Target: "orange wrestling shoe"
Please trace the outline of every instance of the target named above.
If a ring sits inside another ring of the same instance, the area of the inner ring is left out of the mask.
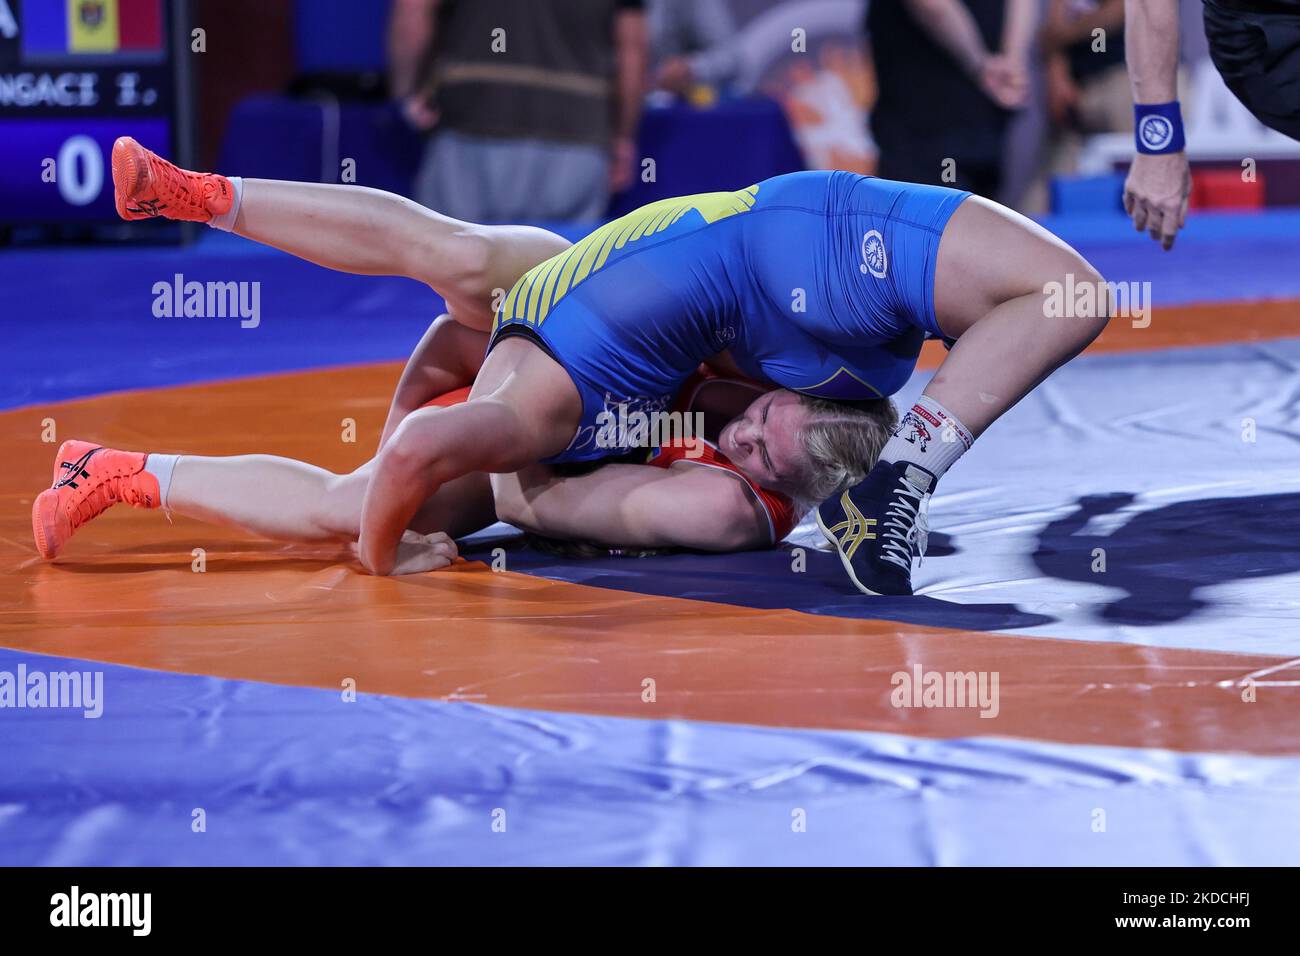
[[[132,138],[123,136],[114,141],[111,160],[116,208],[120,217],[127,220],[161,217],[174,220],[206,222],[229,211],[234,199],[234,189],[227,178],[216,174],[191,172],[180,168],[142,146]]]
[[[118,451],[82,441],[70,440],[61,445],[55,461],[53,487],[41,493],[33,504],[32,515],[33,532],[38,552],[47,560],[54,558],[79,528],[119,501],[136,507],[155,508],[161,503],[157,478],[143,470],[147,456],[143,453]]]

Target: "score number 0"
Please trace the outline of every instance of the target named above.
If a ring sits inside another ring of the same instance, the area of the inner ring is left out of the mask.
[[[98,143],[87,135],[74,135],[64,142],[54,163],[55,181],[61,197],[69,204],[75,206],[85,206],[95,201],[101,193],[104,183],[104,156]]]

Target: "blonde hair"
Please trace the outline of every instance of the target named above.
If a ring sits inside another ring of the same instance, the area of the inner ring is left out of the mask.
[[[897,426],[898,416],[892,401],[887,398],[847,404],[800,394],[801,405],[809,412],[809,419],[800,430],[800,441],[806,459],[793,496],[798,504],[806,510],[860,482],[874,466],[884,446]]]
[[[884,446],[897,426],[898,414],[889,398],[846,404],[796,393],[809,416],[799,432],[799,441],[805,459],[788,492],[802,511],[807,511],[861,481],[874,466]],[[562,540],[529,533],[528,542],[536,549],[556,557],[575,558],[644,557],[673,553],[680,548],[612,548],[595,542]],[[584,473],[599,463],[585,463],[569,473]],[[556,466],[565,472],[574,466]]]

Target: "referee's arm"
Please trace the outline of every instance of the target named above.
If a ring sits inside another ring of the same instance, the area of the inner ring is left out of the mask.
[[[1125,0],[1125,30],[1126,60],[1135,103],[1164,103],[1177,99],[1177,71],[1179,59],[1179,0]]]
[[[1179,0],[1126,0],[1125,44],[1126,60],[1135,104],[1166,104],[1176,102],[1179,53]],[[1160,154],[1136,153],[1124,188],[1124,207],[1138,231],[1146,231],[1167,250],[1172,247],[1177,232],[1184,225],[1190,187],[1190,173],[1185,150]]]

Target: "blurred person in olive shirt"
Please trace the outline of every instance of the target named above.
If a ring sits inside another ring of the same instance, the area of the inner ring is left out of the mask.
[[[479,222],[566,221],[591,222],[603,217],[611,194],[631,184],[636,162],[635,137],[644,95],[648,45],[643,0],[395,0],[389,28],[389,91],[402,102],[407,116],[417,127],[431,132],[416,182],[415,199],[452,217]]]

